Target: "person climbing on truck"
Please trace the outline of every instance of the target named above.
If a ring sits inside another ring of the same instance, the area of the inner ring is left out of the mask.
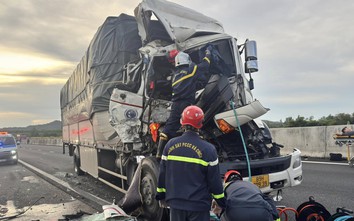
[[[174,75],[172,82],[172,100],[171,112],[163,130],[159,136],[159,142],[158,144],[156,158],[160,161],[163,149],[169,139],[177,136],[177,132],[180,128],[180,119],[182,111],[188,106],[195,103],[195,96],[197,89],[197,83],[206,81],[205,79],[208,75],[211,57],[212,46],[210,44],[205,51],[205,55],[201,63],[197,64],[193,63],[190,57],[187,53],[180,51],[175,57],[175,66],[177,69]]]
[[[156,157],[159,136],[169,117],[172,100],[172,84],[175,71],[183,67],[190,73],[189,66],[194,70],[192,64],[179,67],[173,64],[175,49],[187,53],[196,64],[205,63],[208,67],[210,57],[209,68],[198,67],[194,76],[184,75],[181,82],[175,82],[173,90],[187,83],[185,93],[191,96],[192,102],[204,111],[203,132],[203,139],[213,144],[218,154],[220,175],[231,169],[236,169],[246,174],[245,164],[250,165],[251,175],[260,177],[258,184],[261,190],[267,193],[300,185],[303,179],[302,173],[301,152],[298,148],[290,148],[294,150],[283,155],[280,146],[272,137],[270,129],[259,118],[269,111],[259,100],[254,98],[253,76],[258,70],[257,43],[253,40],[240,41],[225,31],[221,22],[206,15],[170,1],[142,0],[134,10],[134,17],[121,12],[116,16],[108,16],[98,28],[88,46],[87,50],[60,91],[60,105],[62,128],[62,146],[72,158],[74,171],[78,175],[86,174],[124,194],[127,200],[139,202],[130,207],[148,220],[160,221],[164,220],[165,210],[160,208],[155,197],[159,167]],[[212,46],[211,56],[203,60],[208,45]],[[175,114],[177,127],[180,114]],[[189,84],[196,84],[197,93]],[[179,102],[175,93],[173,102]],[[125,86],[120,87],[118,82],[122,82]],[[205,80],[197,81],[205,75]],[[167,134],[170,138],[174,136]]]
[[[192,105],[185,108],[180,119],[184,133],[180,136],[169,140],[165,148],[161,159],[156,198],[160,203],[161,207],[170,207],[170,221],[210,221],[210,212],[212,197],[220,207],[224,208],[225,204],[222,182],[220,176],[217,152],[214,146],[210,143],[201,139],[198,133],[203,124],[204,114],[202,110],[197,106]]]

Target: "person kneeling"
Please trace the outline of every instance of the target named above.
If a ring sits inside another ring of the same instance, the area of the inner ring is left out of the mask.
[[[274,201],[266,195],[262,193],[260,189],[256,185],[252,183],[247,181],[243,181],[241,174],[235,170],[231,170],[226,172],[224,176],[224,192],[226,200],[226,208],[221,217],[221,221],[267,221],[280,220]]]

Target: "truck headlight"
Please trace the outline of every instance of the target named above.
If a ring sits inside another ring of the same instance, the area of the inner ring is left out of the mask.
[[[228,123],[223,119],[218,119],[216,122],[220,130],[225,134],[229,133],[235,130],[235,128]]]
[[[17,151],[15,150],[11,150],[11,154],[13,155],[16,154]]]
[[[295,160],[293,164],[293,168],[297,168],[297,167],[301,166],[301,158],[299,155]]]

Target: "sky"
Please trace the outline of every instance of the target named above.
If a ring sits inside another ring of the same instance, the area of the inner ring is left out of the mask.
[[[208,0],[172,0],[172,1],[200,12],[219,21],[223,24],[225,32],[237,38],[241,45],[246,39],[257,40],[259,72],[252,74],[255,86],[253,92],[254,98],[271,110],[260,118],[265,120],[284,121],[288,117],[296,118],[297,116],[318,119],[324,116],[346,113],[354,113],[353,85],[354,81],[354,1],[350,0],[299,0],[295,1],[285,0],[220,0],[216,2]],[[61,89],[81,59],[98,28],[108,16],[117,16],[122,13],[133,15],[134,9],[141,1],[135,0],[23,0],[0,0],[0,127],[20,127],[47,123],[56,120],[61,120],[59,98]]]

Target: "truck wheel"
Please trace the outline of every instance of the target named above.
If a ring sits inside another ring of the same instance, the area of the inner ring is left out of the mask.
[[[143,203],[143,211],[144,217],[145,217],[149,220],[159,221],[163,220],[165,214],[164,209],[159,207],[158,201],[155,199],[157,186],[158,170],[157,161],[150,158],[145,158],[142,167],[141,182],[140,186]]]
[[[74,169],[75,173],[79,176],[84,175],[84,173],[80,168],[81,165],[80,160],[78,147],[76,147],[75,150],[73,157]]]

